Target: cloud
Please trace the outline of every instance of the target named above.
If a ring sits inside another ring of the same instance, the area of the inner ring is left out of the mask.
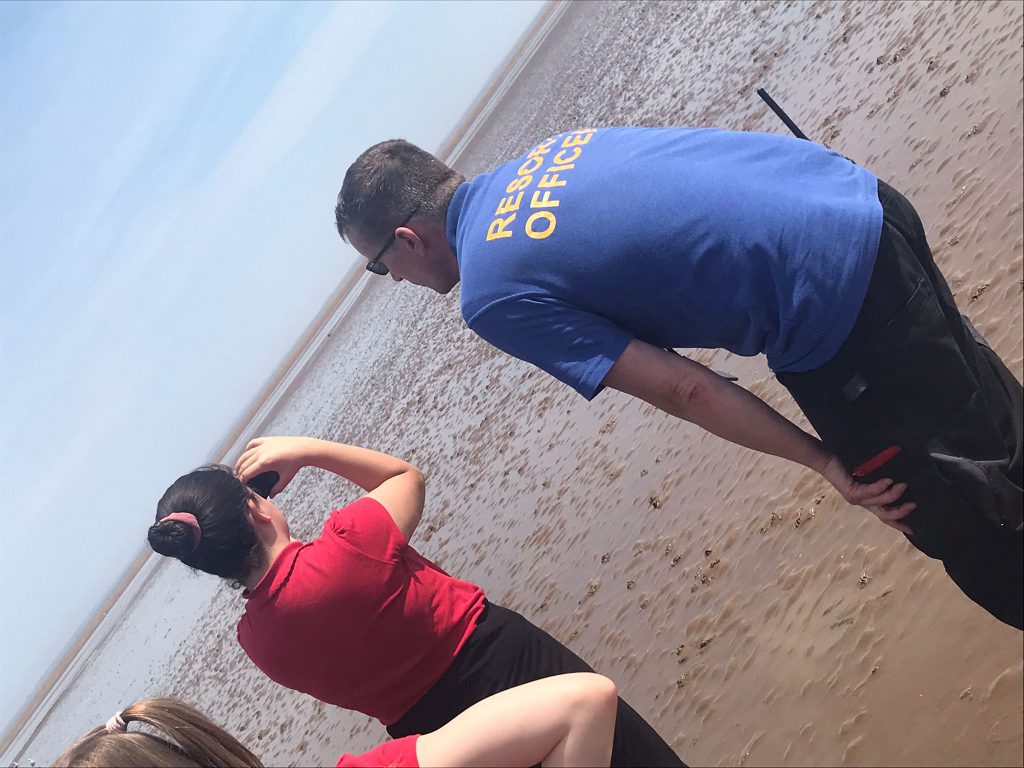
[[[45,29],[38,31],[20,63],[26,80],[19,85],[4,83],[7,117],[5,162],[18,177],[4,176],[5,198],[14,197],[28,215],[21,227],[31,236],[18,243],[21,259],[32,258],[35,269],[14,309],[18,316],[31,317],[46,312],[53,300],[53,287],[80,270],[82,262],[111,252],[124,218],[115,214],[118,200],[146,168],[162,136],[203,84],[245,6],[241,4],[214,4],[204,7],[200,19],[158,5],[144,13],[129,6],[83,3],[63,5],[60,13],[49,13]],[[187,23],[188,55],[176,51]],[[37,93],[46,93],[47,99],[36,105]]]
[[[216,227],[235,213],[254,189],[258,189],[274,165],[294,147],[335,97],[340,86],[359,74],[357,70],[361,59],[378,32],[382,31],[395,11],[391,3],[342,3],[333,6],[332,14],[322,22],[246,128],[245,132],[197,195],[196,208],[202,211],[202,220],[194,238],[200,242]]]

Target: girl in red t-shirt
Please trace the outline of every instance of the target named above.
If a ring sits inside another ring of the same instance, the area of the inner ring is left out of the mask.
[[[501,691],[550,676],[594,670],[559,642],[515,612],[489,602],[478,585],[454,578],[409,546],[424,507],[424,478],[417,468],[401,459],[364,448],[305,437],[264,437],[250,442],[233,470],[222,466],[203,467],[176,480],[160,499],[148,539],[153,549],[195,568],[244,585],[245,608],[238,625],[238,640],[249,657],[264,673],[281,685],[380,720],[393,738],[435,731],[476,703]],[[287,518],[270,499],[283,490],[302,467],[316,467],[339,475],[364,488],[365,496],[329,514],[320,536],[306,544],[292,537]],[[619,698],[613,741],[611,765],[679,766],[683,763],[643,718]],[[269,472],[278,475],[269,485],[261,482]]]
[[[389,741],[361,755],[344,754],[336,765],[390,768],[496,766],[609,766],[616,709],[616,688],[609,679],[590,673],[577,673],[547,678],[498,693],[474,705],[436,732]],[[99,766],[118,768],[147,765],[262,767],[260,760],[232,736],[189,705],[173,699],[146,699],[126,707],[106,723],[85,735],[55,761],[57,768],[80,768]],[[150,734],[127,728],[132,721],[149,726]]]

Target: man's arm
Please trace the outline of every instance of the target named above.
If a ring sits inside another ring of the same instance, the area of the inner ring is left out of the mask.
[[[885,522],[905,532],[910,530],[896,521],[914,508],[910,503],[891,509],[883,508],[899,500],[907,486],[883,479],[871,484],[858,484],[818,439],[800,429],[750,392],[713,372],[701,364],[638,340],[632,340],[601,383],[606,386],[638,397],[668,413],[696,424],[722,438],[755,450],[788,459],[814,470],[827,479],[849,503],[864,506],[877,515]]]

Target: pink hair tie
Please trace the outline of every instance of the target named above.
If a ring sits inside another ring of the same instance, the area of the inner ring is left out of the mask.
[[[198,547],[202,534],[200,525],[198,520],[193,514],[186,512],[174,512],[159,520],[160,523],[172,521],[178,521],[182,522],[188,526],[191,532],[192,538],[192,552]]]
[[[112,734],[116,732],[126,732],[127,726],[122,717],[122,713],[120,710],[106,722],[105,727],[106,732]]]

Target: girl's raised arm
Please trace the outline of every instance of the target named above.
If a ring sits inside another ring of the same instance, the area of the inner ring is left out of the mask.
[[[423,475],[415,466],[393,456],[368,449],[309,437],[260,437],[249,442],[236,464],[236,471],[244,483],[267,471],[276,471],[281,476],[271,491],[271,497],[282,491],[302,467],[314,466],[341,476],[360,486],[387,510],[407,541],[411,538],[422,514],[425,496]]]

